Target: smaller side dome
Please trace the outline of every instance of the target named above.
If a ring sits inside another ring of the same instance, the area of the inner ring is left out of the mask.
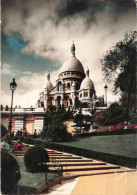
[[[89,70],[87,67],[86,73],[86,77],[82,82],[80,88],[81,89],[90,89],[94,90],[94,85],[93,81],[89,78]]]
[[[53,87],[52,83],[50,81],[50,73],[48,71],[47,78],[47,82],[46,80],[45,88],[49,89],[48,90],[48,91],[52,89]]]

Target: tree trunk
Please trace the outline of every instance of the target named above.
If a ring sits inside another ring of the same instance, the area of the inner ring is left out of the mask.
[[[129,91],[127,101],[127,108],[126,112],[128,115],[129,111],[130,99],[130,97],[131,93]]]

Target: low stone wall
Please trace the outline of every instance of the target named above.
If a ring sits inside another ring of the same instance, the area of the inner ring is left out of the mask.
[[[52,187],[62,182],[63,180],[63,176],[58,177],[56,180],[52,181],[54,182],[49,183],[46,185],[38,189],[35,193],[36,194],[40,194],[46,191]]]

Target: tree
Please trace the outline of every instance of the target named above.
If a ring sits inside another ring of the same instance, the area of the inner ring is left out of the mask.
[[[104,114],[105,118],[104,124],[107,125],[114,125],[127,119],[126,116],[126,110],[120,105],[116,102],[114,103],[112,103],[108,109],[107,108]]]
[[[48,167],[46,163],[49,162],[49,157],[47,152],[44,148],[39,146],[40,145],[35,145],[34,147],[29,149],[26,153],[24,157],[24,160],[25,166],[28,172],[35,173],[45,173],[45,179],[47,183],[47,173]]]
[[[50,106],[46,112],[45,119],[45,123],[44,130],[42,132],[42,137],[45,138],[45,137],[50,140],[53,141],[64,141],[68,139],[70,139],[71,136],[70,133],[67,132],[67,126],[62,122],[73,116],[71,111],[69,109],[67,112],[63,106],[58,107],[58,108],[54,106]]]
[[[93,122],[94,122],[100,125],[104,122],[104,112],[102,111],[98,112],[96,112],[94,113],[92,119],[93,117]]]
[[[20,173],[19,166],[16,160],[13,156],[6,152],[2,151],[1,154],[1,189],[3,194],[7,194],[11,190],[14,188],[21,177]]]
[[[136,37],[137,33],[136,31],[130,32],[131,33],[126,32],[122,41],[118,41],[107,53],[101,61],[102,65],[102,70],[103,70],[105,74],[105,78],[110,82],[114,79],[114,91],[116,94],[119,90],[128,94],[126,109],[128,114],[129,109],[130,99],[131,94],[136,92]]]
[[[49,157],[47,151],[43,148],[38,145],[35,145],[35,146],[29,149],[26,153],[24,157],[25,166],[27,170],[28,171],[32,173],[37,172],[43,172],[43,169],[44,171],[47,170],[47,166],[46,163],[49,162]]]
[[[82,127],[84,127],[84,125],[83,121],[84,117],[82,113],[82,109],[79,109],[77,114],[76,114],[74,122],[76,125],[75,126],[77,130],[77,128],[80,129],[80,134],[82,131]],[[78,132],[79,132],[79,131],[78,130]]]

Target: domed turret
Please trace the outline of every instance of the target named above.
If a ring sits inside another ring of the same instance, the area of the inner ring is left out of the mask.
[[[52,83],[50,81],[50,73],[48,71],[47,77],[47,81],[45,85],[45,89],[46,87],[48,91],[52,89],[53,87]]]
[[[92,81],[89,77],[89,70],[87,67],[86,73],[86,77],[82,82],[80,88],[81,89],[90,89],[94,90],[94,85]]]

